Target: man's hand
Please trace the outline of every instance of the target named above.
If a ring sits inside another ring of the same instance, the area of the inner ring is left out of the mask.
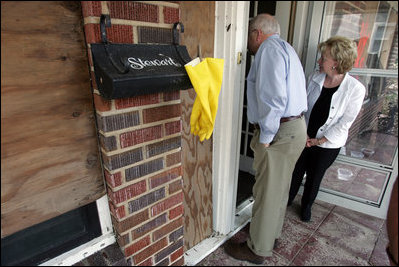
[[[270,144],[269,143],[263,144],[262,142],[262,145],[266,148],[270,146]]]

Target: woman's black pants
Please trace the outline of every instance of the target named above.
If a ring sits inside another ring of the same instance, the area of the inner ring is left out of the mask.
[[[336,148],[332,149],[328,148],[323,148],[316,146],[312,147],[306,147],[303,151],[296,164],[293,172],[290,189],[288,204],[291,204],[298,192],[305,174],[306,172],[306,179],[304,187],[304,190],[301,201],[301,209],[310,209],[317,196],[322,179],[326,171],[333,163],[339,154],[340,148]]]

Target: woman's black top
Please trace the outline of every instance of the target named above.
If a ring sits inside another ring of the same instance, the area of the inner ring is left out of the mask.
[[[331,100],[333,95],[337,90],[339,88],[339,84],[337,87],[329,88],[327,88],[323,86],[321,93],[314,106],[311,112],[308,125],[307,133],[310,139],[311,138],[315,138],[318,130],[326,121],[328,117],[330,108]]]

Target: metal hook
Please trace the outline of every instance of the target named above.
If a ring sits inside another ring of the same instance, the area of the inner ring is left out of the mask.
[[[173,31],[173,44],[175,45],[179,45],[179,34],[177,30],[177,26],[181,25],[180,26],[180,32],[183,33],[184,31],[184,27],[182,23],[180,22],[176,22],[175,24],[174,22]]]
[[[100,18],[100,24],[101,38],[103,43],[108,43],[106,31],[106,27],[107,28],[111,27],[111,24],[110,15],[102,14]]]
[[[110,44],[107,38],[106,29],[107,28],[111,27],[111,22],[110,15],[102,14],[100,18],[100,27],[102,43],[104,44],[104,48],[107,55],[112,64],[119,73],[124,74],[128,72],[129,72],[129,65],[127,61],[122,61],[124,60],[120,59],[121,64],[122,62],[123,67],[119,66],[118,63],[114,60],[112,55],[108,49],[108,47]]]

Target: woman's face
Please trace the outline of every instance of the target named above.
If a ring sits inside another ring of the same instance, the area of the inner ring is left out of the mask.
[[[325,73],[329,75],[337,74],[336,69],[336,68],[338,64],[331,56],[330,52],[330,48],[327,48],[325,51],[321,56],[317,62],[319,65],[320,72]]]

